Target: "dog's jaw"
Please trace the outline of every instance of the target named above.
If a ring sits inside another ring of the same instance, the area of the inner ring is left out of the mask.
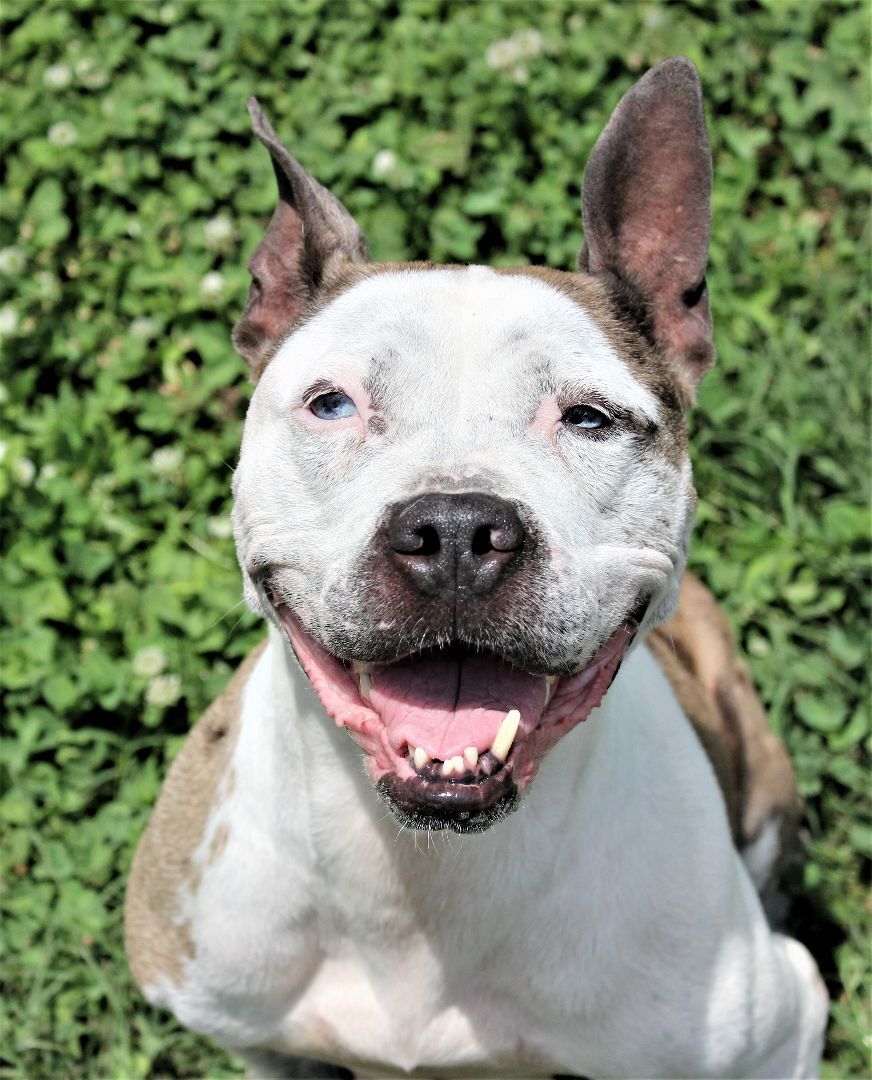
[[[448,652],[408,657],[394,664],[347,663],[336,657],[307,632],[285,603],[271,599],[271,605],[293,651],[329,716],[349,733],[365,753],[366,767],[378,790],[402,824],[417,828],[480,832],[513,810],[535,775],[542,757],[569,731],[588,717],[606,695],[639,625],[632,616],[623,622],[602,647],[571,676],[536,675],[518,670],[499,658],[482,653]],[[451,679],[452,705],[446,708],[440,680]],[[496,703],[493,686],[513,700]],[[460,700],[460,671],[465,669],[466,692]],[[479,703],[474,700],[477,690],[488,699]]]

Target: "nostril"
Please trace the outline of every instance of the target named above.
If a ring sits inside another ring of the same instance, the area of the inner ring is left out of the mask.
[[[441,545],[438,531],[434,526],[426,525],[417,530],[417,534],[421,540],[421,546],[415,550],[414,554],[424,556],[430,556],[439,552]]]
[[[478,556],[482,556],[495,549],[491,537],[491,525],[483,525],[476,530],[472,538],[471,546],[473,554]]]

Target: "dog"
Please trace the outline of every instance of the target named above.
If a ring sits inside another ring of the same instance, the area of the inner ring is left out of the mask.
[[[575,271],[370,263],[363,234],[343,205],[296,163],[252,98],[253,129],[272,157],[278,204],[251,263],[252,289],[233,339],[256,381],[234,479],[234,531],[248,605],[267,620],[269,633],[192,731],[171,770],[133,864],[126,901],[126,942],[133,973],[148,1000],[245,1059],[253,1076],[594,1077],[805,1077],[817,1074],[828,1000],[813,960],[801,944],[770,929],[758,893],[770,885],[798,814],[794,781],[711,594],[684,570],[695,503],[684,414],[714,356],[705,274],[710,226],[711,164],[698,74],[691,61],[675,57],[650,70],[622,99],[590,156],[583,183],[584,242]]]

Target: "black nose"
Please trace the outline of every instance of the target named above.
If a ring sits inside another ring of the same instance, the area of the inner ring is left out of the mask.
[[[477,493],[429,493],[396,507],[388,523],[388,539],[392,558],[408,575],[417,589],[424,594],[437,595],[462,590],[478,594],[489,592],[505,570],[523,548],[525,537],[524,527],[513,504],[494,496]]]

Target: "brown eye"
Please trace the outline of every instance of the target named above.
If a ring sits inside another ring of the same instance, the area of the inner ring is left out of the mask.
[[[585,404],[578,404],[572,406],[565,411],[562,418],[563,423],[584,430],[597,430],[607,427],[612,424],[612,419],[603,411],[593,406]]]

